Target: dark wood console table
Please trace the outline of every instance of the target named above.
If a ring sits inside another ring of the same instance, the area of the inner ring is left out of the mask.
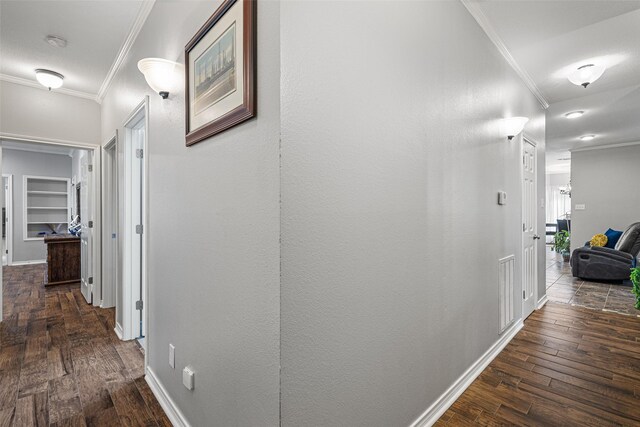
[[[80,282],[81,278],[81,265],[80,242],[80,237],[66,234],[60,234],[58,235],[49,235],[44,238],[44,241],[47,246],[47,262],[48,266],[47,277],[45,280],[45,286],[75,283]]]

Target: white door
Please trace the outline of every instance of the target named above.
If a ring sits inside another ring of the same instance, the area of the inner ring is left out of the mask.
[[[535,308],[536,300],[537,276],[537,243],[540,239],[537,232],[536,177],[537,173],[536,156],[536,147],[531,143],[523,138],[522,175],[523,182],[522,195],[522,208],[523,216],[522,220],[523,263],[522,269],[523,275],[523,313],[522,318],[525,319],[532,313]]]
[[[80,209],[81,229],[81,292],[88,303],[92,303],[93,285],[93,209],[92,190],[93,186],[92,171],[93,169],[89,152],[84,152],[81,156]]]

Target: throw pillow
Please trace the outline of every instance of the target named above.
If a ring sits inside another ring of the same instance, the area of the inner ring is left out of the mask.
[[[622,231],[612,230],[614,229],[609,228],[604,234],[606,235],[608,240],[607,239],[606,247],[614,249],[618,241],[623,233]]]
[[[602,247],[606,245],[608,240],[607,236],[604,234],[595,234],[590,241],[590,246],[595,247]]]

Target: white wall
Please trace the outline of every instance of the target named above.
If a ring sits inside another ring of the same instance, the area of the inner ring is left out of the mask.
[[[93,101],[51,91],[47,91],[3,81],[0,81],[0,132],[5,134],[39,138],[95,144],[99,144],[100,130],[100,105]]]
[[[279,424],[279,172],[280,95],[279,6],[278,2],[261,2],[258,6],[258,117],[190,148],[185,147],[184,124],[184,93],[172,93],[166,101],[153,93],[136,67],[137,61],[146,57],[159,57],[183,62],[184,46],[221,2],[187,2],[157,2],[102,105],[102,142],[106,143],[123,124],[127,117],[146,95],[150,95],[149,162],[149,274],[150,312],[148,355],[151,368],[192,425],[247,426],[275,426]],[[196,373],[196,389],[190,393],[182,384],[182,367],[191,365]],[[167,359],[169,342],[176,345],[176,370],[169,368]]]
[[[408,426],[498,339],[498,259],[515,253],[519,273],[521,260],[520,155],[519,138],[510,142],[500,134],[499,118],[519,114],[532,119],[526,130],[539,144],[538,198],[544,198],[544,111],[460,2],[366,2],[333,2],[291,1],[281,3],[282,207],[281,350],[282,426]],[[509,204],[497,206],[497,191],[509,193]],[[539,203],[539,231],[544,232],[544,210]],[[544,244],[539,244],[539,265],[544,272]],[[544,294],[544,274],[540,274],[541,289]],[[522,292],[519,282],[514,294]]]
[[[572,167],[571,171],[572,191],[572,249],[581,246],[595,234],[604,232],[609,228],[624,231],[631,224],[640,221],[638,190],[638,184],[640,180],[640,168],[638,164],[640,157],[640,144],[624,147],[572,152]],[[575,210],[575,204],[585,204],[586,210]]]
[[[24,211],[24,203],[23,180],[24,175],[71,178],[71,159],[68,155],[41,153],[8,149],[4,148],[2,162],[2,174],[13,174],[13,252],[12,256],[13,262],[36,261],[46,260],[46,246],[43,241],[24,241],[23,223]]]

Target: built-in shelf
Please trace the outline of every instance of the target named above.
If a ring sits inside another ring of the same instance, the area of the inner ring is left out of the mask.
[[[24,240],[42,240],[46,234],[67,232],[70,215],[69,194],[69,179],[65,178],[25,176],[23,185],[24,193],[24,214],[23,218],[24,230]]]

